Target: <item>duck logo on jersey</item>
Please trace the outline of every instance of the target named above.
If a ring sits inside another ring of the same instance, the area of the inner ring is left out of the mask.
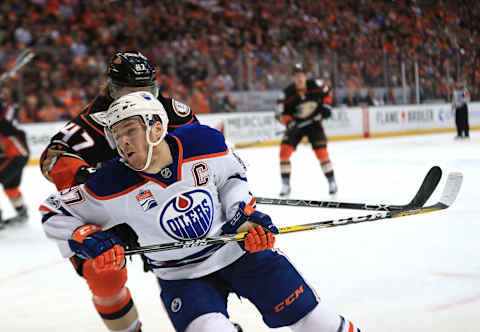
[[[299,119],[304,119],[312,115],[315,111],[318,105],[318,103],[314,101],[308,101],[303,103],[302,103],[297,106],[296,115]]]
[[[209,192],[201,189],[196,189],[186,192],[180,193],[167,201],[160,212],[159,219],[160,226],[167,235],[176,240],[182,241],[200,238],[208,234],[211,228],[213,222],[214,210],[213,198]]]
[[[150,190],[146,189],[148,190],[141,190],[136,196],[137,201],[143,209],[145,211],[146,211],[157,206],[158,204],[154,198]]]

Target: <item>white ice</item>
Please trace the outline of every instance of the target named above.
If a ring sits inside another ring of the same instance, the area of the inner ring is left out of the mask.
[[[480,194],[480,134],[473,132],[471,141],[453,141],[453,134],[444,134],[350,141],[330,142],[329,149],[339,188],[338,194],[334,198],[327,194],[327,183],[309,146],[301,145],[292,158],[292,198],[303,198],[352,202],[403,204],[410,201],[430,166],[439,165],[444,173],[438,189],[427,203],[432,204],[438,200],[448,173],[456,170],[464,173],[464,182],[457,199],[450,209],[426,214],[285,235],[277,237],[277,247],[286,253],[321,298],[366,332],[400,331],[472,332],[479,331],[477,320],[480,306]],[[83,280],[76,275],[69,263],[61,258],[55,245],[43,235],[37,207],[55,189],[40,174],[38,167],[27,167],[21,186],[29,206],[30,218],[26,224],[0,231],[0,331],[28,332],[33,331],[106,331],[91,303],[90,294]],[[153,275],[143,273],[139,258],[130,263],[128,285],[132,291],[145,331],[173,331],[159,299],[157,284]],[[276,197],[280,189],[278,147],[237,150],[238,154],[248,163],[251,188],[256,196]],[[361,214],[365,211],[269,206],[259,206],[258,209],[269,213],[278,225],[291,225]],[[231,296],[229,308],[232,320],[241,323],[245,332],[268,331],[256,309],[247,301]],[[5,217],[14,214],[3,194],[0,201]],[[276,331],[289,331],[285,328]]]

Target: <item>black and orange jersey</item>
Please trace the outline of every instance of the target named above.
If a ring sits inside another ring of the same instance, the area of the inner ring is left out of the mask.
[[[25,135],[24,131],[20,129],[17,125],[17,119],[18,107],[16,104],[5,101],[0,100],[0,136],[10,136],[21,137],[23,142],[25,139]]]
[[[27,156],[29,155],[29,153],[26,136],[25,132],[16,125],[17,123],[16,116],[17,118],[18,108],[16,104],[11,103],[4,101],[0,101],[0,154],[1,158],[7,157],[10,158],[18,155]]]
[[[323,111],[323,104],[331,104],[332,94],[331,90],[322,79],[310,79],[306,81],[306,89],[303,94],[299,93],[294,84],[291,84],[283,90],[282,98],[278,100],[280,106],[279,111],[279,116],[282,123],[284,124],[290,120],[299,121],[310,120]]]
[[[109,97],[100,95],[95,98],[84,108],[80,114],[70,121],[59,131],[52,137],[50,143],[44,151],[40,160],[40,168],[50,170],[53,165],[43,165],[48,148],[52,147],[58,150],[65,151],[65,156],[83,161],[83,163],[95,168],[99,167],[103,163],[116,157],[118,152],[112,149],[107,142],[104,131],[104,116],[109,106],[113,100]],[[190,107],[172,98],[165,98],[159,94],[158,98],[164,107],[169,118],[168,131],[170,132],[183,125],[199,121],[192,112]]]

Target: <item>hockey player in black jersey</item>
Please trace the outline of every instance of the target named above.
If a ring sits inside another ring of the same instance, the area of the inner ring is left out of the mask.
[[[43,175],[50,181],[54,183],[59,191],[83,183],[89,178],[96,167],[116,156],[116,152],[110,148],[105,137],[103,115],[113,100],[127,93],[137,91],[148,91],[155,95],[166,109],[169,120],[168,130],[172,131],[180,126],[197,121],[189,106],[171,98],[165,98],[159,93],[156,78],[156,71],[147,58],[137,51],[116,53],[108,64],[107,73],[107,80],[102,92],[96,97],[72,120],[51,139],[50,143],[44,151],[40,160],[40,164]]]
[[[7,219],[3,218],[0,209],[0,229],[8,224],[16,222],[23,222],[27,220],[28,216],[27,210],[23,196],[20,190],[20,185],[24,168],[29,160],[29,151],[25,132],[16,126],[16,114],[18,110],[17,106],[9,100],[7,95],[4,99],[0,93],[0,182],[6,195],[9,199],[17,214],[13,217]]]
[[[105,84],[100,94],[91,101],[79,114],[52,137],[50,142],[42,154],[40,165],[42,173],[48,180],[54,183],[58,190],[63,190],[83,183],[92,176],[96,168],[105,162],[117,156],[116,152],[109,145],[105,137],[104,128],[104,115],[113,100],[125,94],[136,91],[147,91],[156,96],[166,110],[168,118],[168,131],[170,132],[180,126],[198,121],[189,106],[171,98],[165,98],[159,93],[156,81],[156,71],[148,59],[138,51],[118,52],[111,59],[108,65]],[[77,273],[85,279],[93,295],[93,302],[96,309],[109,331],[137,332],[141,330],[141,325],[135,305],[128,289],[125,285],[127,278],[126,266],[119,271],[98,273],[84,260],[77,256],[72,256],[71,261]],[[136,235],[127,229],[120,227],[115,227],[110,231],[116,234],[123,242],[132,246],[136,245]]]
[[[278,102],[279,109],[278,110],[280,120],[286,127],[285,133],[281,141],[280,152],[280,164],[282,183],[280,196],[288,196],[291,190],[290,183],[291,166],[290,157],[303,137],[307,136],[310,143],[320,164],[322,170],[328,181],[330,194],[335,194],[337,191],[337,187],[332,166],[327,149],[327,139],[322,124],[322,120],[330,117],[331,113],[331,103],[332,101],[331,90],[321,79],[307,79],[305,68],[302,63],[296,63],[293,68],[293,83],[284,89],[282,98]]]

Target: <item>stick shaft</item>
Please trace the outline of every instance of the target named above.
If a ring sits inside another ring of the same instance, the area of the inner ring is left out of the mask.
[[[381,211],[365,215],[346,218],[328,220],[279,228],[279,234],[284,234],[296,232],[312,230],[322,228],[328,228],[373,221],[392,218],[396,218],[433,212],[448,208],[453,203],[457,196],[462,182],[462,177],[461,173],[451,173],[448,178],[440,201],[432,206],[415,208],[398,211]],[[153,245],[130,249],[125,250],[125,255],[144,254],[144,253],[186,248],[242,241],[247,234],[246,232],[236,234],[219,236],[219,237],[198,239]]]
[[[269,198],[263,197],[255,197],[257,203],[267,205],[276,205],[289,206],[306,207],[325,208],[348,209],[379,211],[399,211],[408,208],[422,207],[430,197],[436,188],[442,176],[442,171],[438,166],[434,166],[429,170],[414,197],[408,204],[402,205],[355,203],[332,201],[306,200],[294,199]]]

